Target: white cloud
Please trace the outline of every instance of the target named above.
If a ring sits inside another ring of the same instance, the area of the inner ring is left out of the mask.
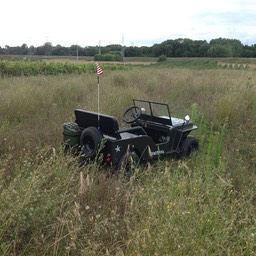
[[[9,0],[1,3],[1,13],[0,20],[1,24],[0,41],[0,46],[10,45],[11,46],[20,45],[24,43],[36,46],[41,45],[48,41],[52,42],[53,45],[60,44],[64,46],[69,46],[77,43],[82,46],[99,44],[99,39],[102,45],[113,44],[121,44],[123,35],[125,45],[152,45],[169,39],[186,38],[205,40],[209,40],[220,37],[238,39],[243,43],[256,43],[255,29],[256,25],[255,15],[256,11],[256,2],[253,0],[217,0],[213,1],[201,0],[186,0],[180,1],[160,0],[156,1],[136,0],[123,1],[117,0],[99,0],[95,1],[73,0],[46,0],[42,1],[26,0]]]

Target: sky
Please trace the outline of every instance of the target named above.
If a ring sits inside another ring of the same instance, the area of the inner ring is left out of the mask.
[[[47,42],[51,42],[55,46],[59,44],[67,47],[78,44],[82,47],[100,45],[119,44],[127,46],[151,46],[169,39],[188,38],[194,40],[208,40],[219,38],[239,39],[244,45],[256,44],[256,0],[250,0],[137,0],[16,0],[0,0],[1,13],[0,18],[0,46],[20,46],[25,43],[29,46],[40,46]]]

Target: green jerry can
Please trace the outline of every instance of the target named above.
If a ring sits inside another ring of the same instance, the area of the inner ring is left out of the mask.
[[[69,122],[65,122],[63,128],[63,138],[64,144],[66,149],[74,149],[74,148],[78,149],[80,143],[80,139],[81,131],[77,123]]]

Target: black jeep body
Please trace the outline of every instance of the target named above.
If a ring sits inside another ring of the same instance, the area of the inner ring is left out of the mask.
[[[113,116],[105,115],[80,109],[75,109],[75,122],[78,126],[81,133],[79,137],[78,143],[84,154],[86,159],[94,159],[98,153],[100,147],[104,164],[110,164],[114,170],[118,170],[124,167],[128,168],[129,159],[136,161],[148,161],[151,159],[158,158],[163,155],[171,154],[175,153],[181,156],[188,156],[193,150],[198,148],[198,140],[194,137],[188,136],[190,132],[198,128],[188,118],[182,119],[171,117],[169,107],[167,104],[136,99],[133,99],[133,106],[126,110],[122,117],[123,121],[130,124],[130,128],[120,129],[117,119]],[[103,140],[103,147],[101,145]],[[68,143],[67,139],[65,142]]]

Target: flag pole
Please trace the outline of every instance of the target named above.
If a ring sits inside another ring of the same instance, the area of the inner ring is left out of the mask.
[[[100,98],[99,100],[100,95],[99,88],[99,76],[97,76],[98,86],[97,84],[98,90],[97,88],[98,94],[98,130],[100,126],[100,119],[99,106],[99,102]]]
[[[99,78],[101,74],[102,76],[103,72],[103,71],[100,67],[97,61],[96,63],[96,67],[97,79],[98,87],[97,85],[98,89],[97,88],[98,92],[98,98],[97,96],[98,100],[98,130],[100,127],[100,113],[99,106],[99,102],[100,98],[99,100],[100,95],[99,88],[100,90],[99,86],[100,88],[99,83]]]

